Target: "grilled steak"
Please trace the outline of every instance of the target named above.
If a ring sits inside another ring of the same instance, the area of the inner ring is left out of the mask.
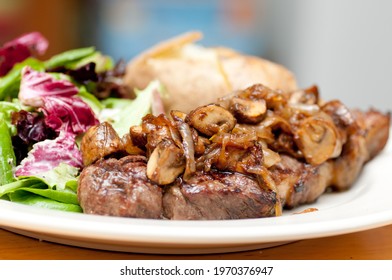
[[[142,156],[134,156],[130,155],[119,159],[112,158],[100,160],[93,164],[86,167],[81,174],[79,181],[78,196],[80,204],[85,213],[103,215],[144,218],[161,218],[162,208],[162,191],[160,187],[146,178],[146,158]]]
[[[278,189],[278,192],[281,198],[281,202],[284,207],[290,209],[302,204],[314,202],[320,195],[324,193],[326,189],[330,184],[332,174],[333,166],[331,162],[327,162],[317,166],[313,166],[302,162],[296,159],[286,155],[281,155],[281,161],[274,166],[271,170],[272,176]]]
[[[163,208],[164,214],[167,218],[177,220],[207,220],[257,218],[275,216],[275,208],[277,201],[276,193],[266,189],[261,188],[258,182],[254,179],[248,176],[234,172],[227,172],[211,171],[207,173],[198,173],[186,182],[178,180],[172,185],[165,188],[165,192],[163,196]]]
[[[367,112],[355,112],[355,118],[359,125],[365,130],[349,135],[341,154],[338,158],[327,161],[319,165],[311,165],[287,155],[281,155],[281,161],[274,165],[270,170],[279,192],[281,198],[282,206],[290,209],[299,205],[313,202],[330,187],[333,189],[341,191],[350,187],[356,180],[365,163],[373,158],[380,153],[387,143],[390,124],[389,114],[386,115],[376,111],[372,110]]]
[[[162,115],[156,116],[148,115],[143,118],[141,125],[130,127],[130,133],[121,140],[106,122],[89,130],[82,142],[83,159],[86,165],[80,176],[78,196],[84,212],[105,215],[147,218],[164,218],[178,220],[207,220],[257,218],[281,215],[282,208],[293,208],[299,205],[313,202],[328,189],[342,191],[350,187],[358,177],[365,163],[375,157],[385,146],[389,138],[390,115],[371,110],[367,112],[351,111],[337,99],[326,103],[320,100],[317,87],[289,93],[272,90],[258,84],[220,99],[218,103],[199,107],[187,114],[173,110],[170,116]],[[111,158],[123,156],[129,154],[121,159]],[[100,153],[97,158],[96,151]]]

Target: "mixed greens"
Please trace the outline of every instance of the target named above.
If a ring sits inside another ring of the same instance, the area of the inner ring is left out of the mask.
[[[47,60],[37,58],[45,53],[48,46],[47,40],[37,31],[22,36],[3,45],[0,49],[0,198],[20,203],[59,210],[82,212],[77,197],[78,176],[83,167],[81,155],[78,144],[84,133],[91,127],[103,121],[109,121],[121,137],[128,132],[130,126],[139,124],[144,116],[159,106],[162,88],[159,82],[154,82],[142,91],[130,89],[123,83],[122,77],[126,71],[123,61],[115,64],[111,58],[102,54],[93,47],[70,50],[54,56]]]

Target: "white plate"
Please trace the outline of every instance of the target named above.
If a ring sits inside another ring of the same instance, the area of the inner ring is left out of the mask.
[[[392,183],[389,178],[392,168],[392,143],[390,140],[385,150],[375,159],[366,165],[357,182],[351,189],[345,192],[323,194],[316,203],[298,208],[293,211],[285,212],[283,216],[274,218],[216,221],[176,221],[137,219],[98,216],[49,210],[22,205],[5,201],[0,201],[0,227],[29,236],[44,240],[65,244],[98,249],[145,253],[194,254],[208,253],[231,252],[268,247],[299,240],[337,235],[365,230],[387,225],[392,223]],[[309,207],[316,207],[319,211],[296,215],[292,214]]]

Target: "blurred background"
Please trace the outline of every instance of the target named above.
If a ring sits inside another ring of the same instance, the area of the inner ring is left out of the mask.
[[[384,110],[392,110],[392,15],[392,1],[384,0],[299,0],[293,1],[273,0],[113,0],[0,0],[0,45],[21,34],[32,31],[40,31],[50,42],[47,57],[68,49],[93,45],[116,60],[123,59],[127,61],[144,50],[160,41],[190,30],[200,30],[205,34],[200,44],[207,46],[224,45],[245,53],[260,56],[282,64],[295,73],[300,87],[307,87],[314,84],[318,85],[323,99],[338,98],[351,107],[367,108],[374,107]]]

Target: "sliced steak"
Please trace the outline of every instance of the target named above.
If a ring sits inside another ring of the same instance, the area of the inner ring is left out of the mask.
[[[326,189],[330,184],[333,168],[331,161],[324,162],[323,164],[315,166],[305,163],[286,155],[281,155],[281,161],[271,168],[270,170],[281,198],[282,206],[289,209],[293,208],[299,205],[314,202],[320,195],[324,193]]]
[[[383,114],[375,110],[371,110],[366,112],[354,111],[355,120],[361,129],[351,129],[347,130],[347,139],[343,147],[341,155],[335,159],[331,159],[319,165],[311,165],[292,157],[281,154],[281,161],[270,169],[273,178],[275,182],[284,207],[290,209],[299,205],[313,202],[330,187],[332,190],[341,191],[348,190],[357,179],[365,163],[379,154],[384,148],[389,138],[390,114]]]
[[[197,173],[186,182],[178,180],[173,185],[166,187],[163,199],[164,216],[169,219],[178,220],[210,220],[233,219],[255,218],[275,216],[275,208],[277,201],[276,193],[270,190],[264,189],[260,186],[256,180],[248,176],[234,172],[227,172],[212,171],[205,173]]]
[[[146,176],[146,158],[143,156],[127,156],[118,160],[114,158],[99,161],[85,168],[80,175],[78,193],[79,201],[84,213],[93,214],[115,216],[145,218],[161,218],[162,208],[162,191],[159,186],[149,181]]]

